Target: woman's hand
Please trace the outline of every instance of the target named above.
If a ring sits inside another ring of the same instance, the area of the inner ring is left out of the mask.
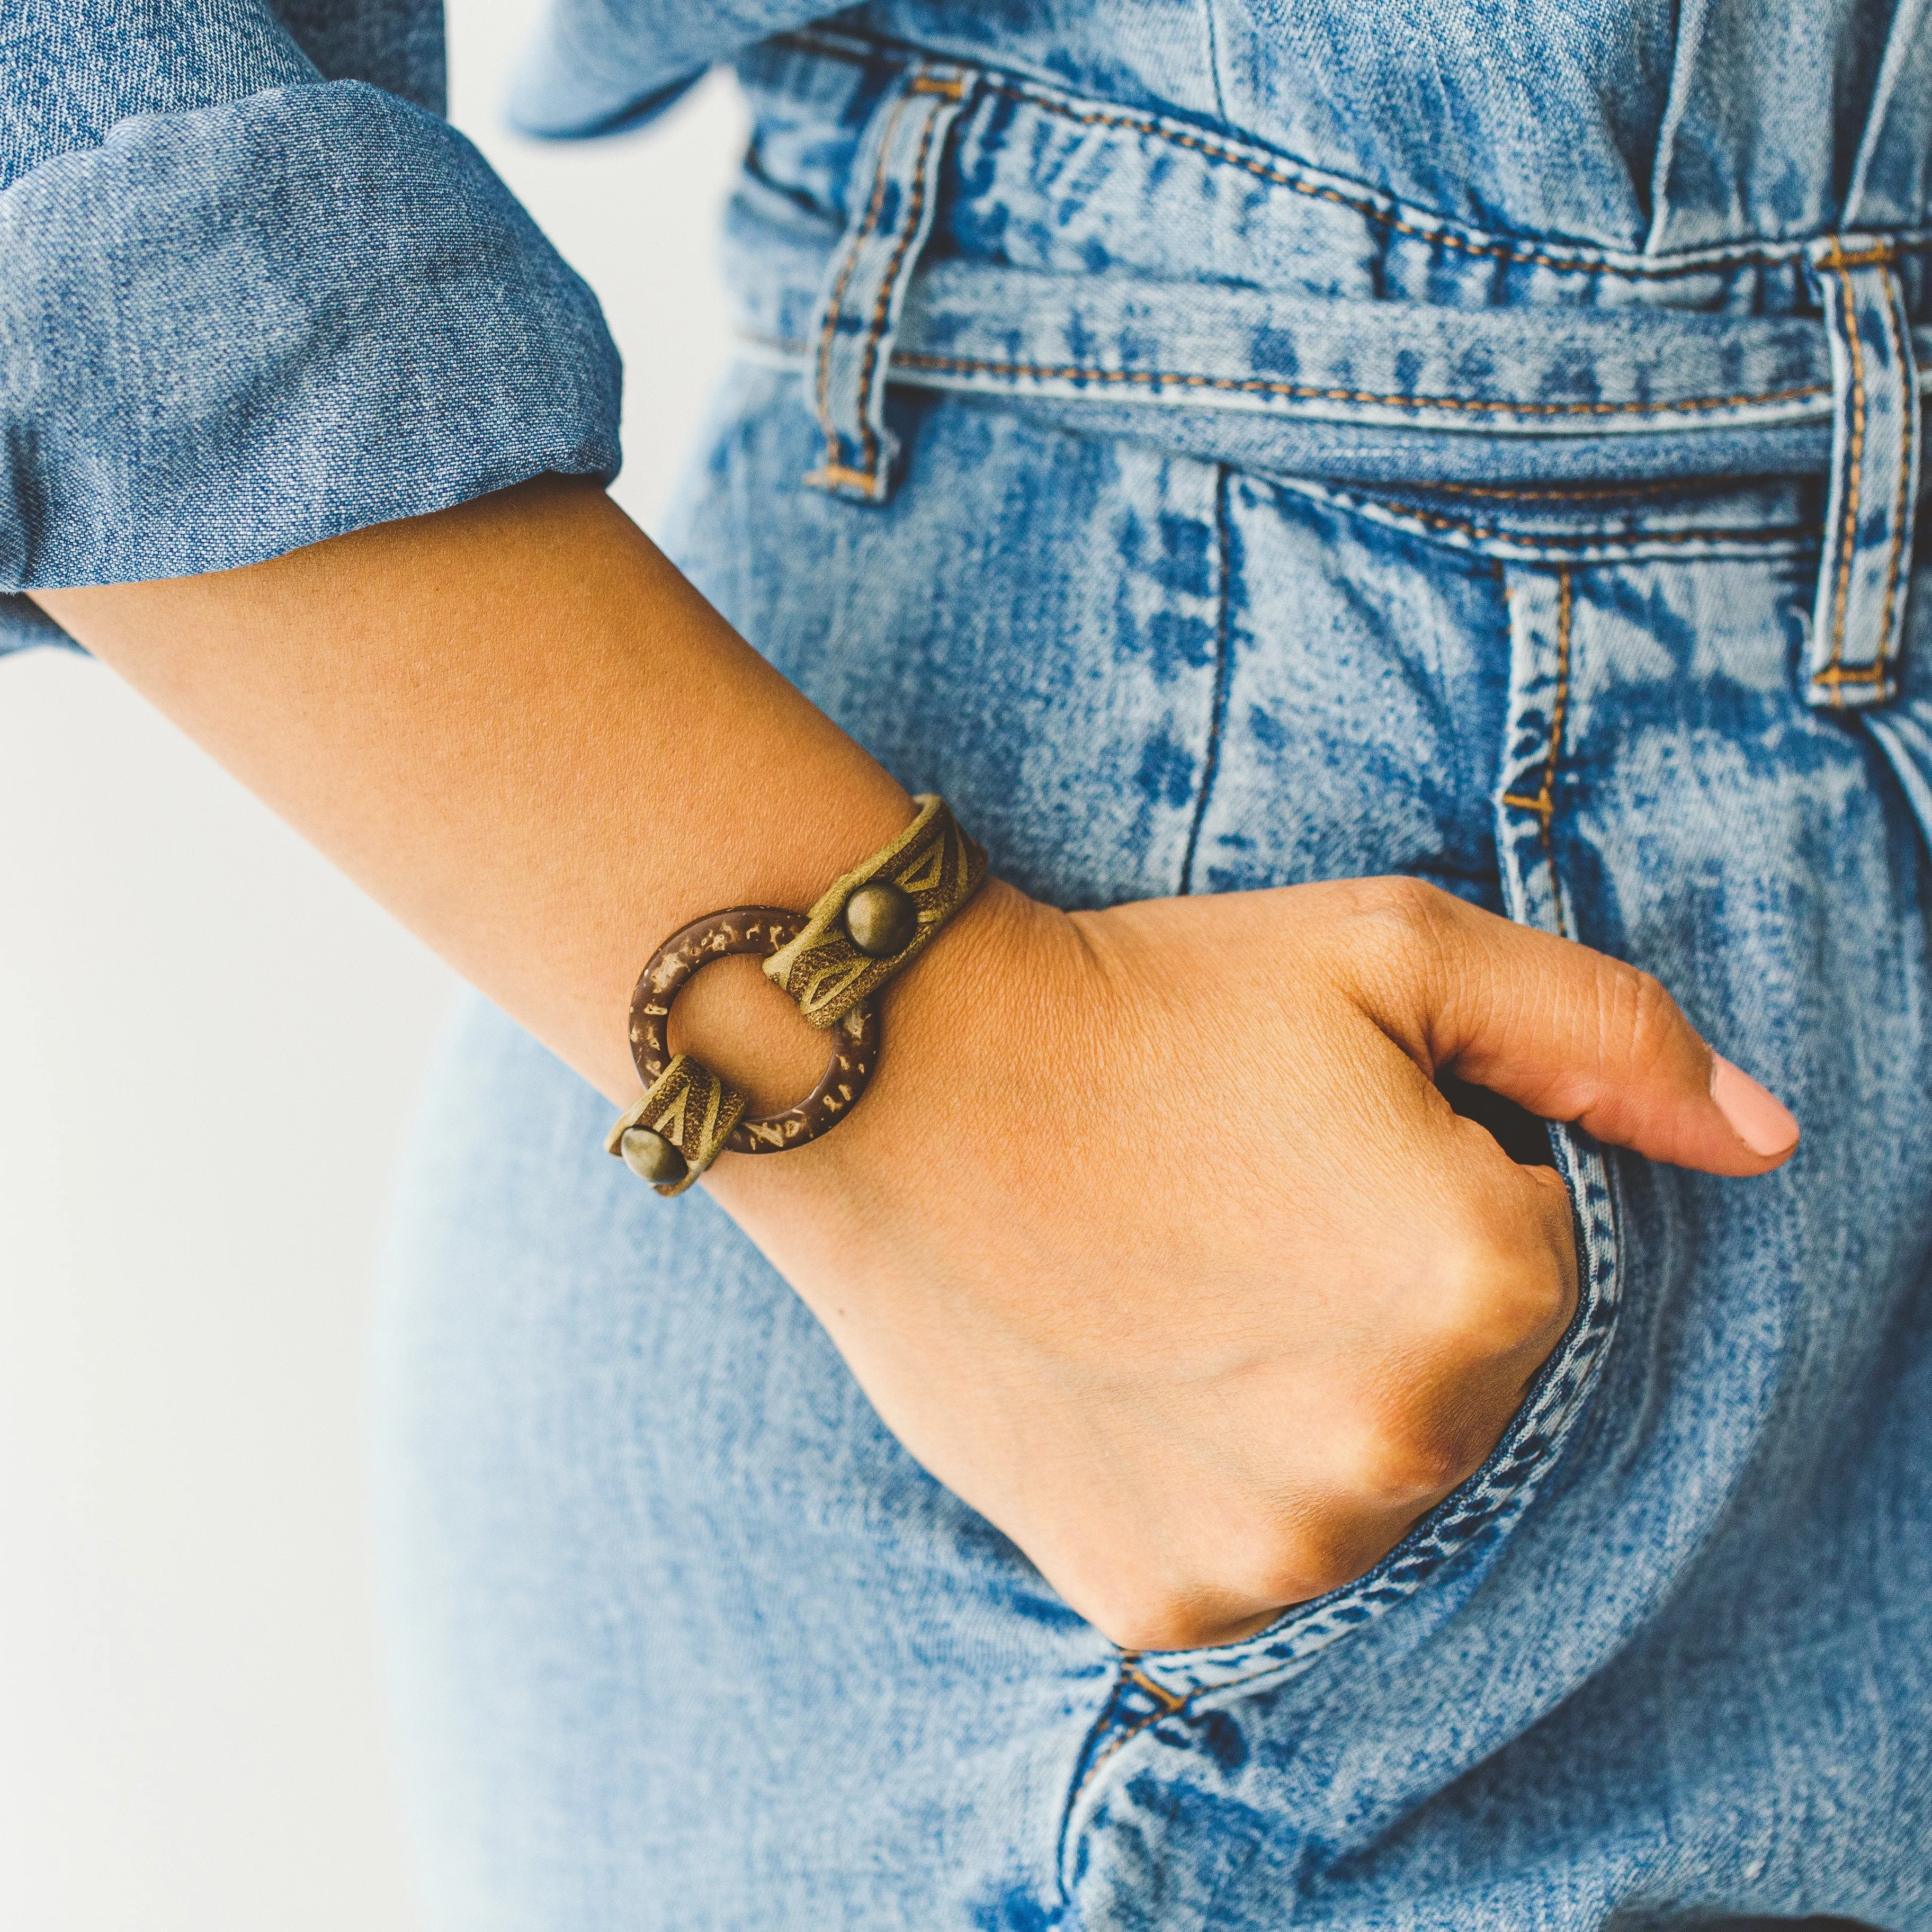
[[[724,1161],[708,1182],[822,1318],[888,1424],[926,1466],[1014,1538],[1072,1606],[1130,1649],[1227,1642],[1366,1570],[1489,1454],[1574,1312],[1577,1273],[1568,1192],[1552,1170],[1518,1166],[1441,1097],[1432,1076],[1445,1070],[1652,1156],[1729,1175],[1764,1172],[1788,1156],[1798,1129],[1777,1102],[1712,1055],[1655,981],[1581,946],[1522,929],[1411,880],[1371,880],[1151,903],[1068,916],[992,886],[893,994],[874,1089],[842,1132],[784,1161]]]

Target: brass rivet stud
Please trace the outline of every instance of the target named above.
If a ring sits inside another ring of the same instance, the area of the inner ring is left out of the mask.
[[[620,1153],[628,1166],[643,1179],[655,1185],[670,1185],[685,1178],[688,1165],[680,1150],[666,1138],[649,1127],[634,1126],[625,1131],[620,1142]]]
[[[849,897],[844,910],[844,922],[849,937],[860,951],[874,958],[889,958],[901,952],[911,942],[918,928],[917,910],[910,896],[898,886],[876,880],[860,888]]]

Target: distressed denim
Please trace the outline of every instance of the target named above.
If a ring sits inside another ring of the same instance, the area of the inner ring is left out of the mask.
[[[1019,1552],[912,1463],[782,1282],[701,1195],[665,1208],[598,1150],[604,1106],[480,1004],[453,1032],[426,1111],[392,1257],[382,1378],[387,1517],[412,1775],[439,1927],[825,1927],[1234,1932],[1292,1925],[1518,1932],[1840,1917],[1897,1929],[1932,1925],[1932,583],[1914,539],[1927,330],[1927,32],[1912,9],[1684,8],[1433,8],[1486,33],[1406,52],[1384,8],[872,7],[739,52],[756,131],[728,227],[744,344],[670,533],[677,559],[741,631],[912,787],[944,791],[1016,884],[1067,907],[1359,874],[1410,874],[1656,972],[1708,1036],[1792,1102],[1806,1139],[1786,1169],[1747,1184],[1660,1168],[1552,1128],[1584,1261],[1579,1312],[1496,1454],[1369,1575],[1238,1646],[1124,1657],[1061,1606]],[[567,2],[518,111],[560,133],[652,111],[745,17]]]

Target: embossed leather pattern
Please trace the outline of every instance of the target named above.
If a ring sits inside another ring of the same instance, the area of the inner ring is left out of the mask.
[[[655,1097],[683,1066],[716,1078],[686,1054],[672,1055],[668,1041],[668,1018],[677,994],[696,971],[719,958],[739,955],[769,955],[800,934],[808,915],[783,908],[746,905],[707,915],[672,934],[646,962],[633,994],[629,1034],[634,1062],[647,1090],[644,1099],[614,1126],[606,1142],[608,1150],[619,1154],[623,1132],[634,1124],[650,1126],[675,1141],[692,1170],[680,1182],[656,1190],[667,1197],[683,1190],[724,1150],[761,1154],[802,1146],[836,1124],[864,1091],[878,1059],[880,1033],[876,1012],[868,1004],[850,1008],[838,1022],[831,1054],[820,1080],[803,1099],[777,1113],[748,1117],[746,1096],[720,1081],[719,1089],[736,1102],[695,1151],[647,1113]]]
[[[968,901],[987,875],[986,853],[959,826],[943,798],[928,794],[918,797],[919,814],[901,836],[834,884],[814,904],[802,932],[766,960],[764,970],[796,1004],[808,1024],[820,1029],[836,1025],[923,950],[941,926]],[[876,880],[892,884],[912,898],[919,922],[911,940],[897,953],[876,959],[860,951],[844,928],[846,903],[860,887]]]
[[[675,1181],[656,1185],[655,1191],[668,1198],[687,1190],[717,1158],[748,1105],[748,1096],[688,1054],[675,1055],[640,1100],[614,1124],[606,1139],[607,1152],[621,1156],[623,1136],[633,1127],[648,1127],[676,1148],[686,1162],[686,1173]]]

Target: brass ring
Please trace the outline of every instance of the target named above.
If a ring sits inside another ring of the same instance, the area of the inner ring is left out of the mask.
[[[630,1040],[634,1062],[647,1090],[661,1076],[671,1058],[668,1037],[669,1012],[681,988],[702,968],[720,958],[741,954],[768,958],[796,938],[806,926],[809,914],[776,907],[742,906],[706,915],[673,933],[649,959],[637,983],[631,1006]],[[837,1124],[864,1091],[878,1060],[880,1030],[877,1010],[868,1001],[855,1008],[832,1028],[832,1052],[824,1076],[806,1098],[778,1113],[740,1119],[724,1144],[733,1152],[764,1154],[802,1146]]]

